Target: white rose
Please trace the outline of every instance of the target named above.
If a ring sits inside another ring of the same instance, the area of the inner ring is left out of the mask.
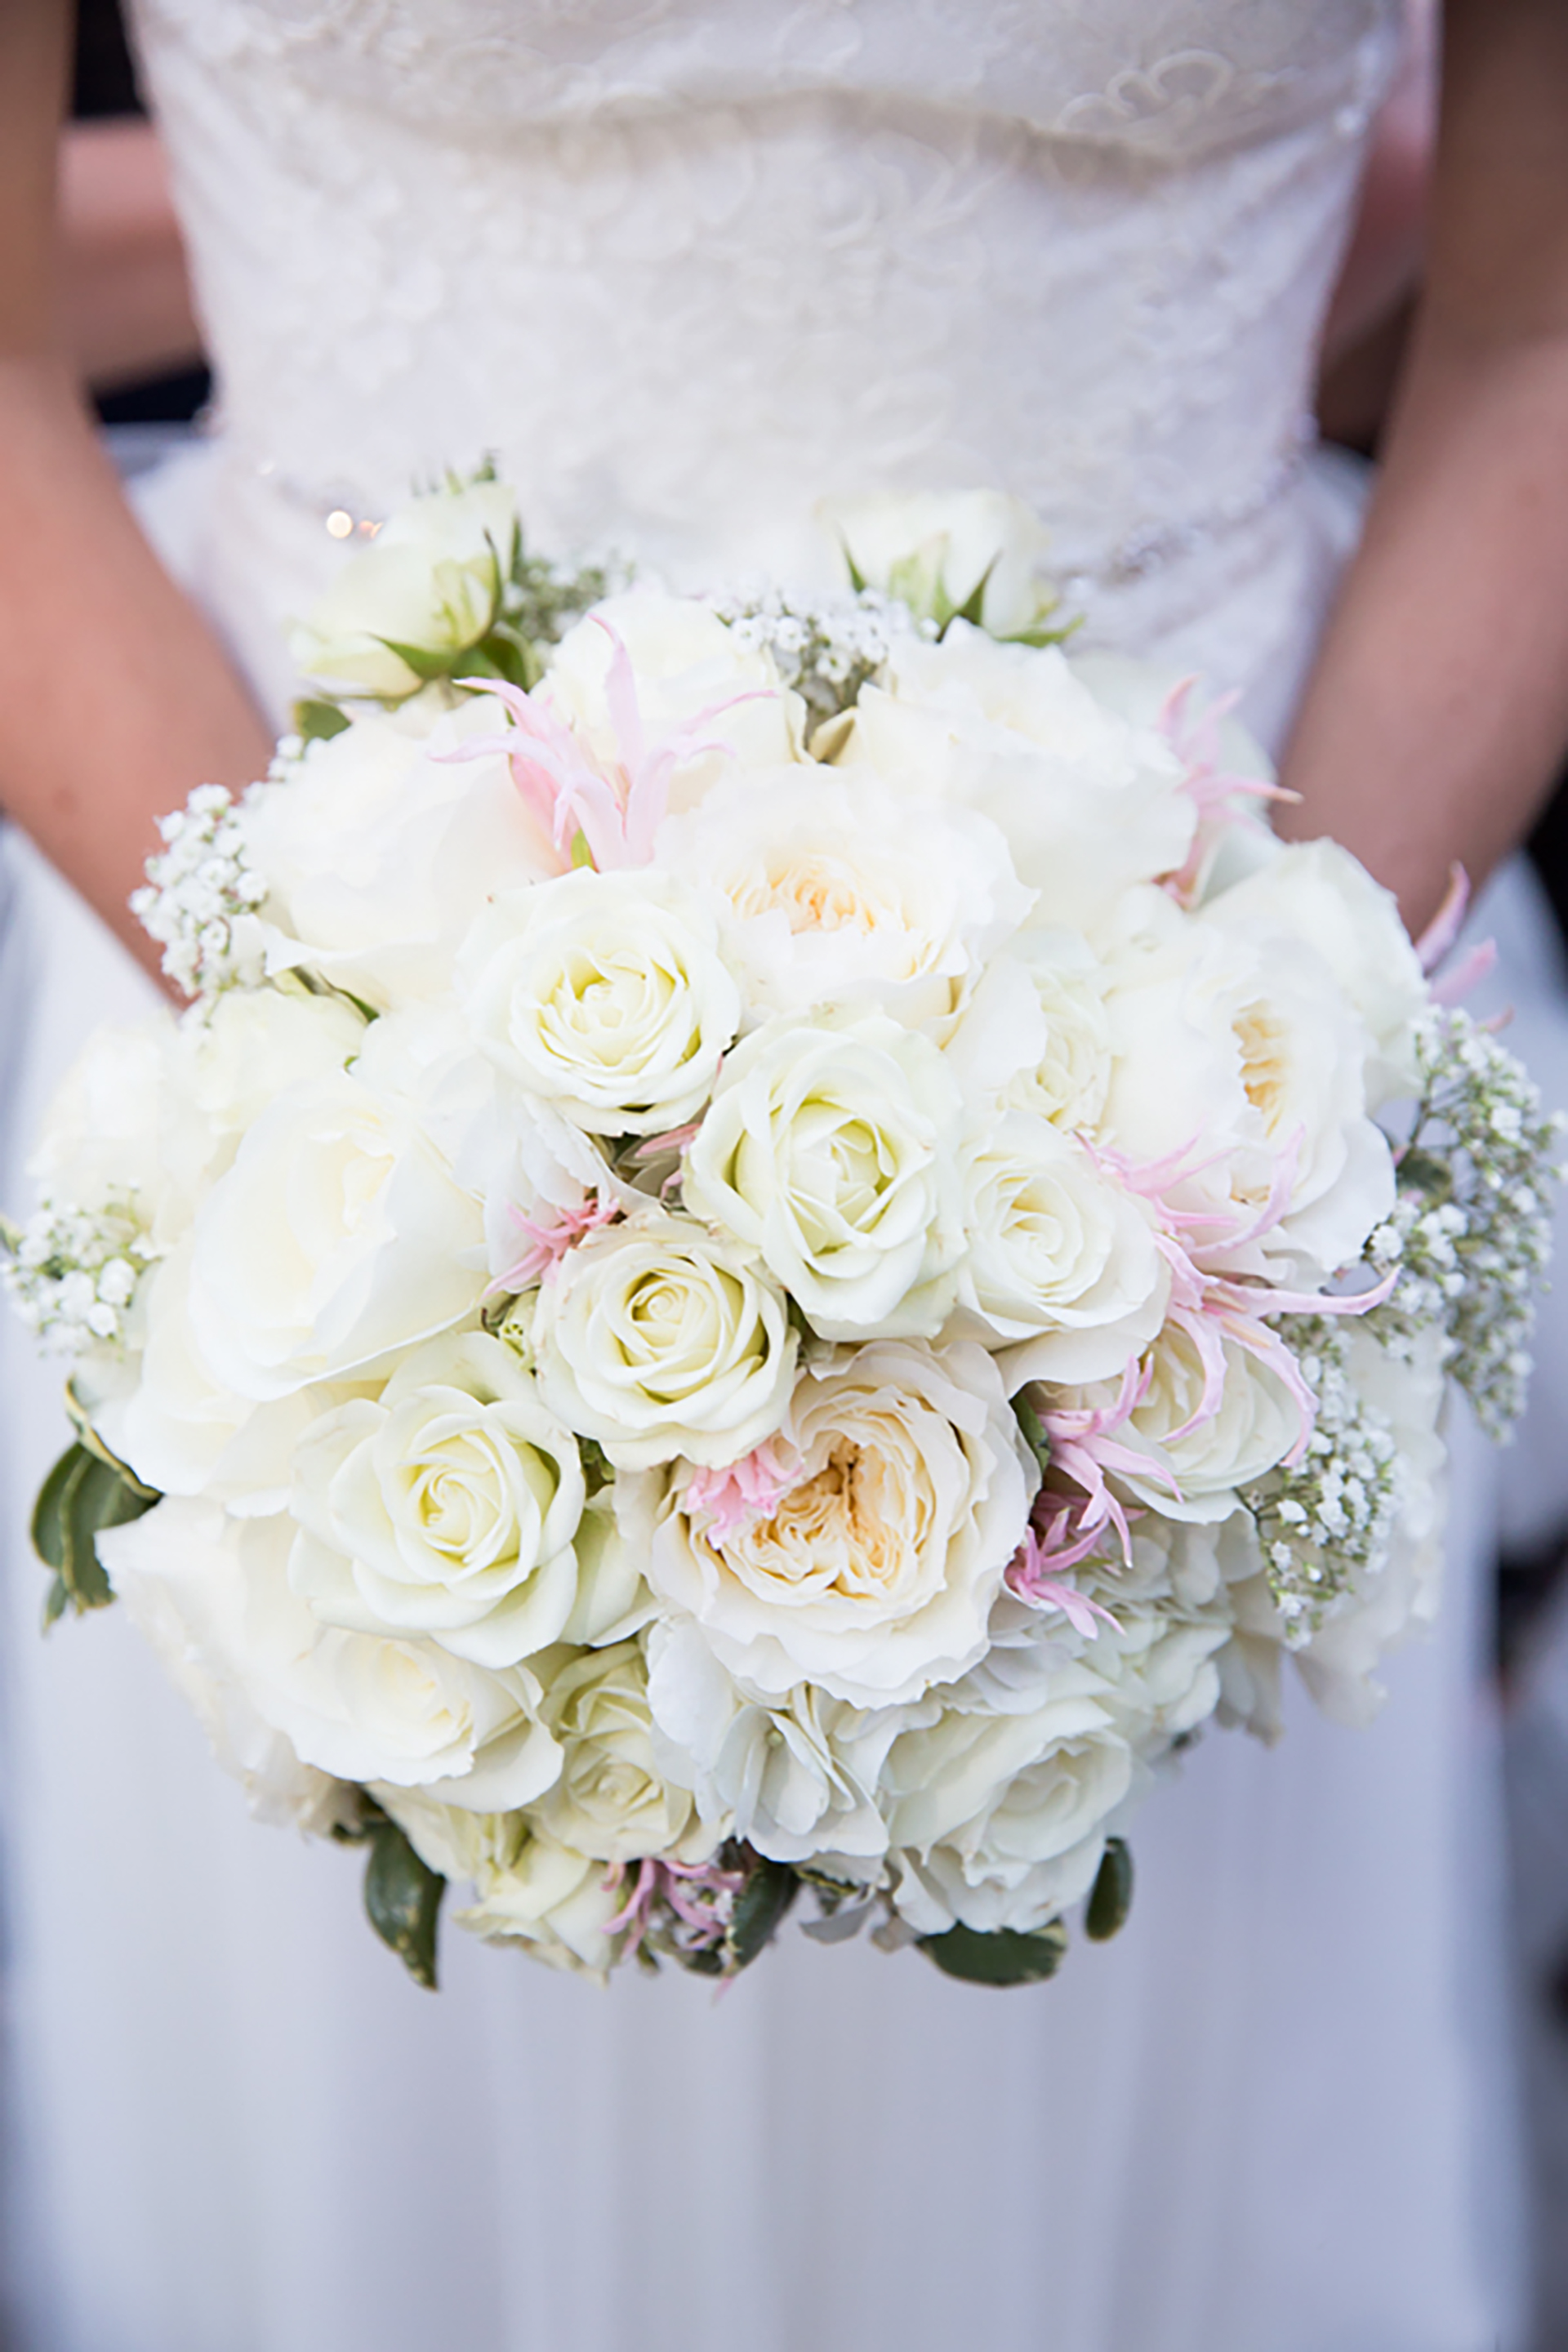
[[[631,1542],[647,1547],[647,1580],[658,1596],[691,1617],[725,1668],[763,1697],[784,1696],[805,1680],[858,1707],[896,1705],[963,1671],[985,1650],[987,1616],[1022,1531],[1037,1474],[991,1360],[972,1344],[935,1351],[916,1342],[879,1342],[853,1352],[840,1351],[802,1371],[781,1438],[799,1454],[800,1473],[768,1515],[732,1529],[721,1543],[704,1514],[688,1511],[688,1469],[623,1478],[616,1492]]]
[[[693,1623],[665,1621],[649,1633],[649,1694],[656,1752],[667,1777],[693,1788],[701,1818],[778,1862],[797,1863],[831,1856],[839,1870],[851,1861],[871,1865],[886,1848],[886,1829],[875,1799],[882,1759],[903,1718],[901,1709],[860,1710],[805,1683],[783,1698],[758,1699],[734,1684]]]
[[[1280,846],[1265,866],[1205,906],[1204,919],[1254,943],[1267,958],[1283,934],[1306,944],[1323,961],[1367,1033],[1374,1049],[1364,1073],[1369,1108],[1412,1091],[1417,1079],[1411,1029],[1427,1002],[1427,986],[1394,900],[1349,852],[1327,839]]]
[[[644,744],[679,747],[668,786],[672,808],[689,807],[734,766],[771,769],[801,757],[805,711],[797,695],[783,688],[770,653],[746,645],[708,605],[642,584],[604,601],[561,639],[539,693],[570,725],[602,773],[612,774],[634,748],[622,740],[608,686],[617,638],[630,663]]]
[[[763,1017],[868,998],[911,1025],[946,1023],[963,1001],[973,973],[1026,914],[1031,897],[1016,880],[1002,834],[984,819],[914,802],[868,772],[847,776],[801,766],[764,775],[749,773],[715,790],[695,813],[668,820],[658,837],[658,856],[670,869],[700,878],[718,911],[724,953],[751,1012]]]
[[[1224,1377],[1218,1408],[1192,1428],[1185,1427],[1203,1404],[1206,1375],[1195,1344],[1180,1324],[1169,1323],[1149,1353],[1149,1384],[1128,1421],[1116,1432],[1118,1443],[1148,1454],[1152,1467],[1147,1475],[1120,1473],[1121,1483],[1140,1501],[1165,1516],[1199,1520],[1224,1520],[1234,1507],[1236,1491],[1254,1482],[1289,1455],[1302,1433],[1301,1409],[1287,1382],[1264,1357],[1228,1337],[1223,1339]]]
[[[1018,937],[988,964],[945,1051],[969,1099],[1036,1113],[1067,1132],[1096,1132],[1106,1105],[1112,1067],[1110,1027],[1105,1002],[1106,975],[1087,942],[1077,932],[1028,932]]]
[[[1239,1273],[1268,1273],[1271,1261],[1293,1287],[1314,1286],[1352,1258],[1392,1203],[1394,1178],[1389,1147],[1364,1110],[1365,1034],[1323,963],[1309,947],[1281,932],[1267,947],[1204,917],[1187,917],[1158,890],[1130,893],[1106,950],[1110,983],[1106,999],[1114,1057],[1100,1136],[1135,1162],[1192,1162],[1192,1171],[1165,1187],[1178,1206],[1226,1212],[1236,1229],[1254,1226],[1285,1165],[1289,1179],[1277,1220],[1235,1263]],[[1205,1238],[1215,1251],[1224,1246],[1224,1222]]]
[[[778,1022],[744,1039],[731,1055],[685,1162],[684,1198],[691,1211],[725,1228],[764,1262],[825,1339],[935,1333],[953,1299],[962,1240],[952,1159],[959,1132],[959,1100],[952,1078],[935,1046],[881,1014],[828,1025]]]
[[[289,1563],[294,1529],[286,1515],[229,1523],[228,1538],[244,1586],[244,1645],[239,1663],[240,1676],[258,1714],[288,1738],[301,1759],[347,1780],[424,1789],[445,1802],[485,1812],[508,1810],[541,1796],[560,1770],[560,1748],[537,1717],[542,1686],[526,1664],[492,1672],[458,1658],[429,1639],[378,1635],[325,1626],[289,1586]]]
[[[100,1533],[97,1548],[116,1595],[196,1714],[222,1768],[241,1782],[257,1818],[323,1833],[352,1818],[353,1792],[339,1781],[300,1761],[286,1736],[260,1714],[245,1681],[245,1587],[223,1511],[213,1504],[169,1497],[135,1521]]]
[[[571,1250],[541,1288],[531,1332],[542,1393],[579,1433],[597,1439],[618,1468],[642,1468],[679,1456],[713,1467],[733,1463],[777,1429],[790,1398],[798,1341],[783,1295],[725,1242],[691,1221],[649,1208],[627,1222],[602,1229]]]
[[[577,1566],[574,1545],[585,1498],[576,1441],[549,1411],[507,1347],[481,1332],[435,1339],[405,1357],[378,1399],[353,1399],[313,1423],[295,1450],[291,1511],[299,1526],[289,1566],[290,1582],[323,1622],[363,1632],[426,1634],[456,1655],[495,1669],[512,1665],[560,1639],[577,1599]]]
[[[1161,1328],[1170,1294],[1170,1274],[1146,1209],[1098,1165],[1084,1145],[1040,1117],[1012,1110],[968,1141],[960,1158],[968,1250],[961,1274],[960,1300],[982,1326],[989,1346],[1025,1342],[1010,1350],[1005,1375],[1011,1388],[1030,1378],[1066,1382],[1115,1375]]]
[[[457,1916],[457,1924],[489,1941],[522,1941],[535,1959],[603,1984],[619,1954],[620,1932],[611,1926],[626,1906],[627,1892],[621,1871],[563,1846],[542,1832],[521,1824],[511,1860],[483,1864],[475,1874],[478,1901]]]
[[[457,1323],[477,1307],[481,1293],[482,1226],[479,1206],[461,1190],[406,1108],[346,1074],[289,1088],[258,1119],[197,1215],[190,1263],[188,1310],[192,1336],[214,1378],[241,1396],[262,1401],[351,1370]]]
[[[395,649],[401,646],[444,667],[484,636],[495,617],[519,527],[515,493],[503,482],[477,482],[458,489],[445,488],[414,499],[383,525],[372,544],[352,554],[308,620],[294,631],[289,650],[303,673],[346,693],[396,698],[415,694],[429,668],[406,663]]]
[[[656,1756],[648,1700],[647,1662],[639,1643],[629,1640],[606,1648],[586,1651],[560,1664],[542,1662],[548,1684],[541,1715],[563,1749],[560,1777],[533,1811],[544,1831],[570,1848],[606,1862],[623,1863],[657,1855],[693,1862],[708,1858],[717,1838],[696,1819],[690,1792],[664,1777]]]
[[[672,877],[646,869],[636,872],[577,872],[525,893],[504,895],[474,927],[459,959],[458,991],[475,1034],[504,1075],[585,1129],[607,1134],[656,1133],[684,1124],[701,1108],[740,1022],[739,992],[719,956],[715,920],[694,892]]]
[[[1126,1795],[1132,1777],[1132,1756],[1097,1695],[1095,1677],[1087,1668],[1062,1665],[1052,1695],[1026,1711],[995,1712],[972,1704],[945,1706],[931,1725],[904,1730],[891,1746],[882,1774],[882,1800],[899,1869],[893,1899],[900,1915],[921,1934],[941,1934],[958,1922],[981,1932],[1037,1930],[1089,1891],[1103,1853],[1105,1822]]]
[[[73,1381],[84,1408],[110,1450],[146,1484],[172,1496],[205,1495],[246,1514],[279,1510],[287,1502],[293,1445],[316,1415],[342,1400],[340,1388],[303,1387],[284,1397],[259,1403],[216,1378],[193,1330],[189,1308],[194,1239],[188,1234],[163,1261],[153,1267],[134,1301],[124,1359],[93,1360],[79,1368]]]
[[[1003,638],[1040,629],[1058,602],[1043,564],[1048,536],[1029,507],[996,490],[972,489],[948,492],[888,493],[822,509],[858,580],[904,601],[913,612],[942,622],[981,599],[980,617],[988,632]]]
[[[488,698],[474,698],[432,725],[426,714],[362,715],[339,736],[312,743],[285,780],[257,786],[245,801],[243,817],[248,854],[269,885],[261,914],[268,970],[303,965],[379,1009],[437,995],[450,985],[455,953],[472,922],[497,892],[518,889],[560,872],[560,856],[518,791],[503,755],[450,759],[464,743],[500,733],[503,716]]]
[[[868,762],[910,791],[991,816],[1005,834],[1019,877],[1038,893],[1036,920],[1096,936],[1125,888],[1181,867],[1191,843],[1196,816],[1173,751],[1153,731],[1131,726],[1100,705],[1056,649],[1002,645],[956,622],[939,646],[900,638],[888,665],[888,687],[863,688],[842,765]]]

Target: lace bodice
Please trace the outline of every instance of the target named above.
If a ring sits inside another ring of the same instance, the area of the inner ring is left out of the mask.
[[[333,557],[325,518],[373,519],[422,474],[495,450],[518,483],[541,544],[573,549],[613,539],[677,579],[823,565],[816,500],[893,486],[997,485],[1033,502],[1051,524],[1061,566],[1100,635],[1162,635],[1218,591],[1215,565],[1274,545],[1289,506],[1318,323],[1341,247],[1366,129],[1397,42],[1398,0],[142,0],[143,61],[170,144],[221,391],[222,530],[211,592],[250,651]]]

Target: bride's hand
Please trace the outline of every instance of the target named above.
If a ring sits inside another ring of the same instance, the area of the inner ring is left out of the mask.
[[[1415,929],[1434,912],[1456,859],[1478,884],[1526,832],[1568,746],[1568,10],[1560,0],[1451,0],[1445,19],[1444,87],[1426,293],[1361,551],[1348,575],[1287,756],[1283,780],[1302,795],[1280,828],[1301,838],[1327,833],[1348,844],[1396,894]]]
[[[154,819],[202,780],[240,785],[263,771],[269,752],[268,732],[205,622],[163,571],[134,522],[85,411],[57,321],[56,160],[73,15],[64,0],[5,0],[0,6],[0,802],[147,964],[156,957],[125,905],[157,840]]]

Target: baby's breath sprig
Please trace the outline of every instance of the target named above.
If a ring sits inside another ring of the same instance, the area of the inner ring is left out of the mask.
[[[1437,1322],[1447,1333],[1447,1363],[1490,1435],[1504,1438],[1521,1412],[1531,1365],[1529,1341],[1551,1244],[1551,1216],[1559,1179],[1563,1116],[1543,1113],[1538,1090],[1516,1057],[1462,1009],[1433,1006],[1422,1018],[1416,1039],[1419,1091],[1409,1135],[1400,1155],[1396,1207],[1370,1237],[1365,1255],[1378,1274],[1397,1270],[1395,1289],[1366,1320],[1386,1344],[1403,1345],[1418,1328]]]
[[[263,976],[260,941],[253,918],[268,893],[265,877],[250,864],[241,815],[225,787],[205,783],[191,793],[184,809],[158,819],[165,848],[147,861],[148,883],[132,895],[130,907],[153,940],[163,948],[162,968],[187,995],[207,997],[234,985],[256,986]]]
[[[1257,1525],[1270,1588],[1284,1625],[1287,1647],[1300,1648],[1311,1639],[1344,1596],[1381,1570],[1386,1561],[1398,1504],[1397,1446],[1385,1419],[1368,1404],[1350,1374],[1348,1337],[1341,1324],[1326,1317],[1298,1317],[1283,1321],[1279,1327],[1317,1402],[1314,1427],[1303,1459],[1293,1468],[1278,1467],[1242,1496]]]
[[[897,639],[914,633],[934,640],[939,633],[935,622],[917,623],[904,604],[874,590],[829,592],[815,597],[797,596],[771,583],[742,583],[712,600],[715,610],[742,645],[771,652],[783,684],[799,693],[818,724],[853,708],[862,686],[872,680],[887,661]]]
[[[125,1336],[125,1316],[141,1276],[154,1256],[129,1194],[91,1213],[70,1204],[45,1203],[23,1224],[0,1223],[0,1240],[8,1255],[0,1277],[22,1320],[52,1349],[75,1355],[95,1344],[121,1345]]]

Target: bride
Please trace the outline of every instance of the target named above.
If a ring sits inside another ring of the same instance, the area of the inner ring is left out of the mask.
[[[618,541],[677,583],[821,572],[816,502],[883,488],[996,485],[1040,511],[1087,641],[1162,654],[1244,688],[1248,719],[1286,757],[1297,833],[1335,832],[1426,921],[1454,858],[1483,876],[1521,835],[1568,728],[1568,22],[1549,0],[1462,0],[1452,8],[1430,295],[1384,476],[1356,558],[1357,493],[1297,424],[1371,121],[1395,60],[1398,0],[142,0],[142,57],[175,173],[223,404],[211,443],[161,476],[133,522],[52,355],[47,263],[55,112],[68,26],[58,0],[9,0],[0,17],[0,787],[16,824],[137,952],[125,905],[161,811],[205,777],[241,784],[262,770],[289,692],[284,628],[410,479],[498,451],[545,549]],[[396,2352],[437,2340],[529,2352],[753,2346],[756,2352],[912,2352],[956,2340],[1024,2352],[1485,2352],[1521,2342],[1489,1758],[1470,1699],[1490,1476],[1460,1428],[1449,1606],[1436,1643],[1396,1662],[1385,1717],[1352,1736],[1296,1707],[1278,1754],[1216,1736],[1141,1817],[1139,1903],[1123,1939],[1042,1988],[1004,1995],[954,1985],[907,1956],[785,1943],[716,2008],[694,1980],[592,1990],[451,1938],[438,2000],[408,1986],[361,1923],[350,1860],[255,1830],[116,1611],[39,1642],[24,1507],[60,1437],[51,1383],[5,1336],[9,2249],[16,2343],[37,2352]],[[146,985],[39,857],[10,835],[4,961],[7,1197],[37,1103],[86,1026]],[[1533,913],[1507,877],[1501,921],[1516,951]]]

